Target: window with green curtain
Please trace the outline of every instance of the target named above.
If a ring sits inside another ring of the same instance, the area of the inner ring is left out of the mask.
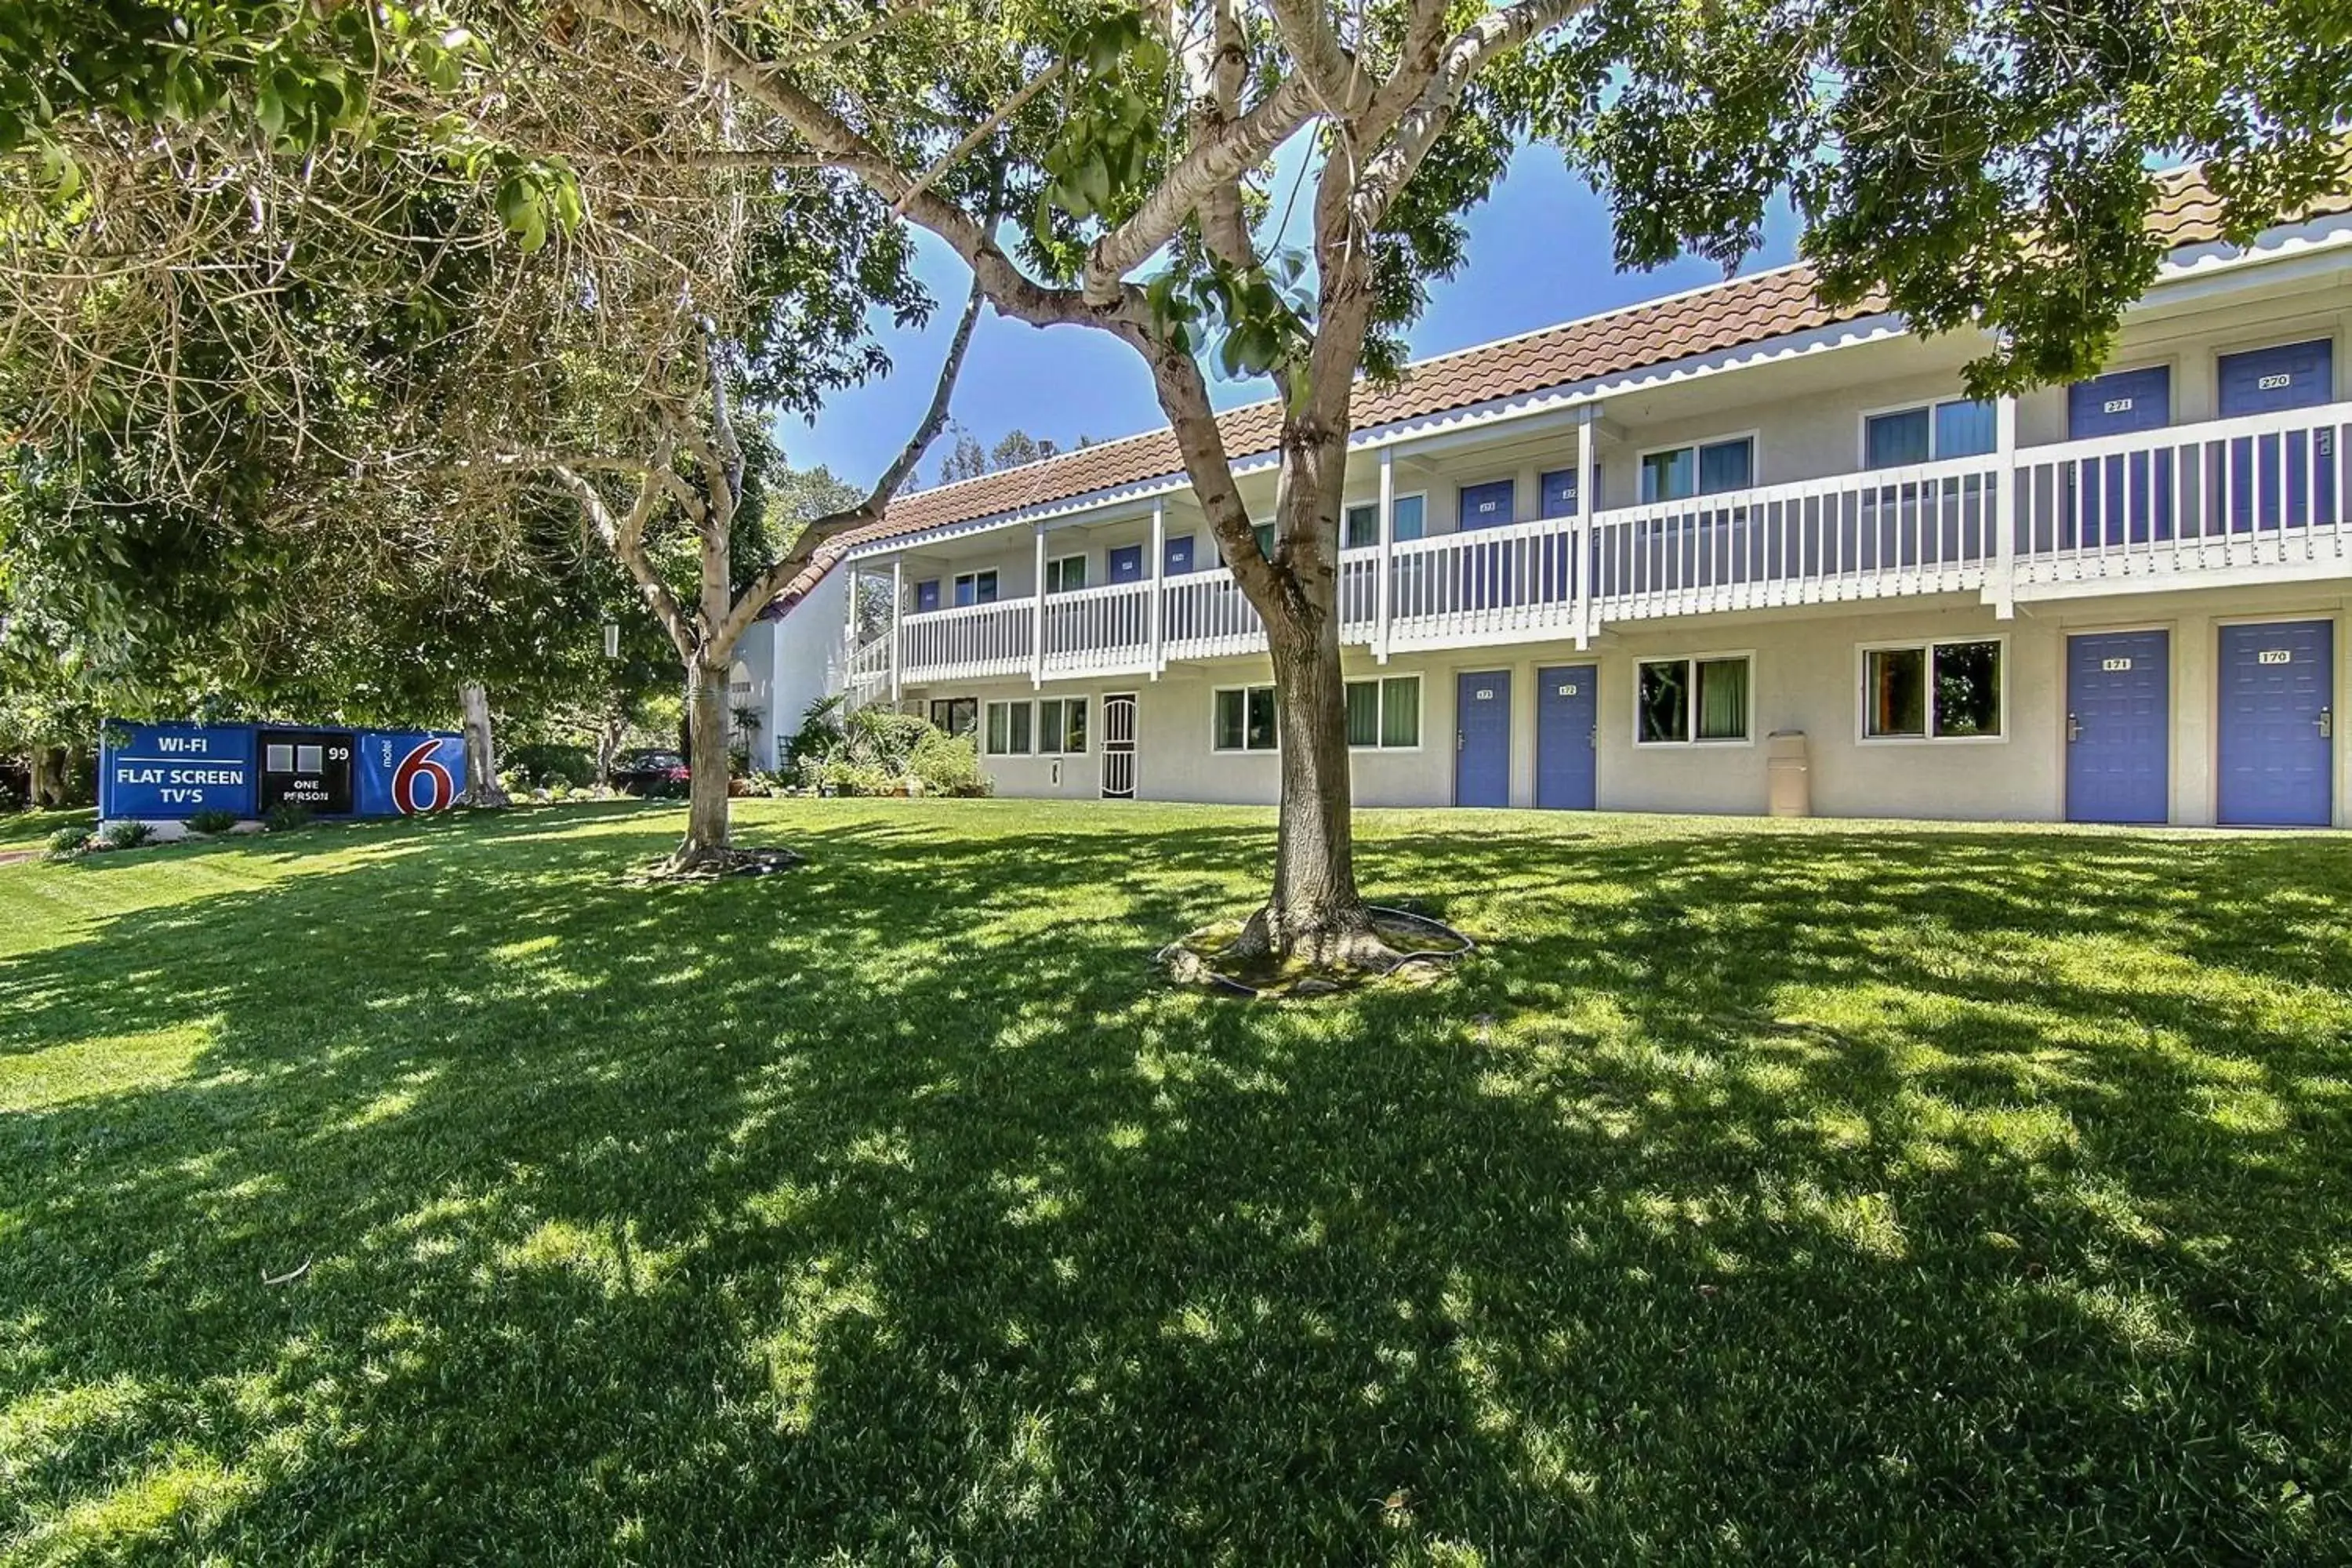
[[[1033,710],[1030,702],[1017,701],[1010,704],[1010,751],[1014,754],[1030,754],[1033,750],[1032,741]]]
[[[1248,722],[1245,742],[1247,749],[1256,751],[1276,750],[1277,740],[1275,691],[1272,686],[1259,686],[1247,689]]]
[[[987,705],[986,719],[986,744],[988,752],[993,755],[1006,754],[1009,745],[1009,704],[1003,702],[992,702]]]
[[[1064,752],[1070,753],[1085,753],[1088,745],[1089,700],[1083,698],[1066,699],[1064,705]]]
[[[1745,658],[1699,661],[1697,668],[1698,714],[1696,737],[1700,740],[1742,740],[1748,737],[1749,661]]]
[[[1696,476],[1696,448],[1685,447],[1644,455],[1641,460],[1641,500],[1646,502],[1682,500],[1695,493]]]
[[[1222,751],[1238,751],[1244,749],[1245,731],[1245,692],[1240,689],[1217,690],[1214,697],[1213,748]]]
[[[1343,530],[1343,549],[1369,548],[1379,544],[1379,508],[1376,502],[1349,506],[1345,511]]]
[[[1059,699],[1043,700],[1038,705],[1039,731],[1039,752],[1046,754],[1060,753],[1064,749],[1064,702]]]
[[[1644,742],[1678,742],[1689,740],[1688,662],[1682,659],[1641,662],[1637,674],[1638,741]]]
[[[1396,497],[1392,502],[1393,539],[1402,542],[1422,539],[1425,532],[1425,502],[1423,495]]]
[[[1381,744],[1381,683],[1368,680],[1348,682],[1345,688],[1349,744],[1352,747],[1373,747]]]
[[[1412,748],[1419,744],[1419,701],[1421,684],[1419,677],[1391,677],[1382,682],[1381,736],[1381,745],[1393,748]]]

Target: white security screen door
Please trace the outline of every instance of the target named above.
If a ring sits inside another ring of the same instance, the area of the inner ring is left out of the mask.
[[[1103,741],[1101,748],[1101,797],[1108,799],[1133,799],[1136,792],[1136,698],[1135,694],[1107,694],[1103,700]]]

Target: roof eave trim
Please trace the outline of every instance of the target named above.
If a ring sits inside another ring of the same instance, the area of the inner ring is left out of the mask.
[[[1675,382],[1696,379],[1899,335],[1906,331],[1898,316],[1879,313],[1628,371],[1560,384],[1355,430],[1349,437],[1349,451],[1372,451],[1557,412]],[[845,554],[854,562],[996,531],[1139,506],[1190,489],[1190,479],[1179,471],[859,544]],[[1234,458],[1230,465],[1236,479],[1268,471],[1278,463],[1278,452],[1268,450]]]

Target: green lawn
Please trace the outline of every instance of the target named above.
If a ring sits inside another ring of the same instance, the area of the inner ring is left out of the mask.
[[[45,849],[49,837],[60,827],[70,825],[88,829],[96,827],[96,812],[86,809],[0,812],[0,856],[19,851]]]
[[[836,802],[746,805],[743,836],[810,849],[801,872],[707,888],[636,887],[623,873],[669,843],[675,812],[624,805],[350,829],[0,868],[0,1558],[12,1562],[1605,1563],[2343,1561],[2352,1541],[2352,843],[2339,837],[2086,834],[1510,815],[1367,814],[1368,883],[1414,896],[1491,945],[1452,983],[1291,1009],[1167,991],[1148,961],[1158,942],[1240,907],[1271,855],[1266,814],[1200,808]]]

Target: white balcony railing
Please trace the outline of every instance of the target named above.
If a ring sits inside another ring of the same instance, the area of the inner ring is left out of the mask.
[[[2157,578],[2216,582],[2223,572],[2352,576],[2352,402],[1604,510],[1590,521],[1560,517],[1344,552],[1339,578],[1343,641],[1402,648],[1569,637],[1609,622],[1891,596],[1978,592],[1985,595],[2126,591]],[[1187,659],[1263,651],[1264,626],[1227,571],[1219,568],[1157,580],[909,616],[902,624],[903,679],[1133,673]],[[889,643],[884,638],[855,653],[852,680],[886,679]]]
[[[913,680],[1030,673],[1034,654],[1036,612],[1032,600],[1022,599],[956,608],[907,617],[902,625],[903,679]]]
[[[1114,669],[1146,668],[1150,657],[1150,596],[1156,585],[1149,582],[1134,582],[1048,595],[1043,605],[1043,667],[1050,672],[1075,670],[1107,673]]]
[[[1997,551],[1995,504],[2000,468],[1996,458],[1979,457],[1743,490],[1601,513],[1595,524],[1592,553],[1595,609],[1604,618],[1621,619],[1979,588]]]
[[[1262,621],[1227,570],[1222,567],[1164,579],[1163,645],[1168,657],[1196,658],[1260,651],[1265,647]]]
[[[1577,519],[1555,518],[1401,542],[1394,546],[1391,574],[1391,630],[1392,639],[1412,647],[1496,639],[1496,635],[1567,626],[1574,611]]]
[[[847,667],[847,684],[853,691],[887,684],[891,675],[890,642],[886,635],[856,646],[852,651]]]
[[[2264,568],[2340,574],[2352,555],[2346,514],[2352,477],[2346,443],[2352,431],[2352,404],[2334,405],[2030,448],[2018,454],[2018,578],[2024,586],[2112,582]]]

